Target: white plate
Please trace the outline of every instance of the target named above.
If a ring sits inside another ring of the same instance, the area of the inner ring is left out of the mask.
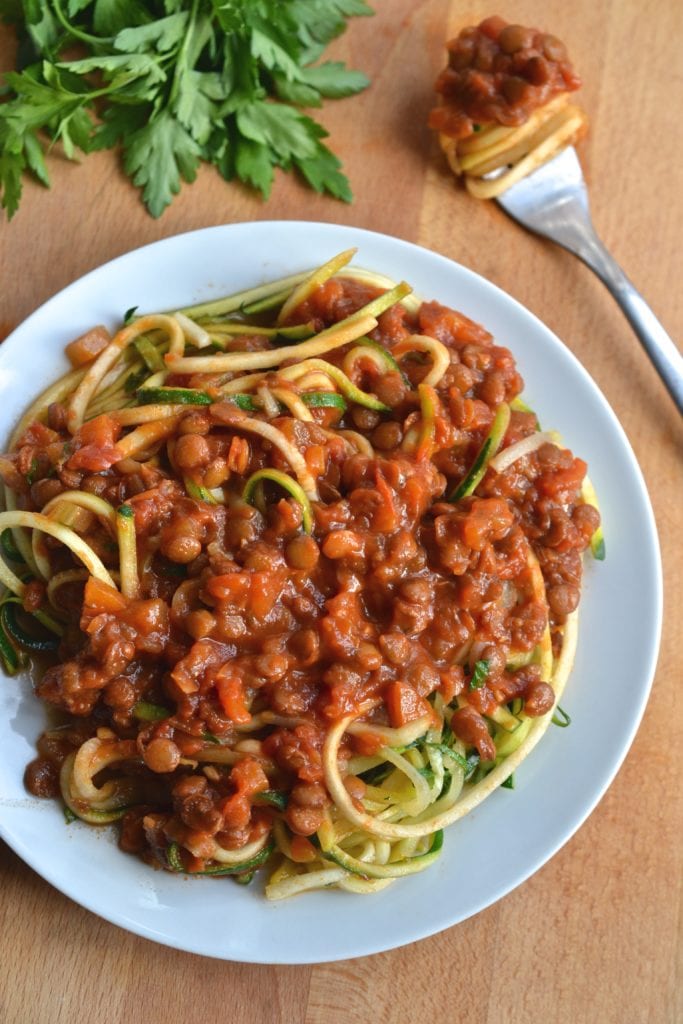
[[[160,241],[122,257],[90,273],[44,304],[0,348],[0,437],[5,438],[30,399],[65,370],[64,345],[94,323],[116,324],[129,306],[149,311],[172,308],[216,297],[316,265],[341,250],[356,244],[358,264],[410,282],[421,296],[440,300],[484,324],[515,355],[526,384],[525,396],[545,426],[558,429],[574,452],[587,460],[602,505],[607,548],[605,563],[587,561],[578,657],[563,702],[573,719],[570,729],[552,728],[519,772],[515,791],[500,790],[447,832],[444,853],[435,866],[370,897],[327,891],[300,896],[289,902],[268,904],[257,885],[243,889],[228,880],[183,879],[152,869],[117,850],[112,832],[77,823],[67,827],[55,802],[28,798],[21,777],[46,719],[28,681],[4,680],[0,692],[0,833],[13,849],[51,884],[88,909],[137,934],[182,950],[230,960],[269,963],[321,962],[375,953],[425,937],[466,919],[511,891],[547,861],[581,825],[608,787],[631,744],[646,703],[654,669],[661,625],[661,570],[654,520],[639,468],[615,416],[584,369],[558,339],[531,314],[495,286],[441,256],[396,239],[347,227],[293,222],[264,222],[216,227]]]

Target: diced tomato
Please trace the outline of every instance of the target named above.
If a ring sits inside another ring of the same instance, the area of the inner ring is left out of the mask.
[[[189,651],[177,661],[171,673],[171,677],[180,691],[185,694],[194,693],[199,689],[200,680],[204,679],[208,671],[216,668],[225,661],[223,648],[207,639],[202,639],[193,644]]]
[[[67,465],[69,469],[81,469],[93,472],[101,472],[109,468],[121,459],[121,455],[116,447],[116,442],[121,434],[122,426],[110,416],[103,414],[84,424],[74,436],[74,444],[78,449],[70,458]]]
[[[446,345],[457,346],[473,343],[483,345],[490,344],[493,339],[490,333],[484,328],[461,313],[443,306],[436,301],[422,303],[419,313],[419,323],[421,332],[437,339]]]
[[[237,607],[244,607],[250,588],[250,579],[247,573],[234,572],[215,576],[209,579],[206,585],[207,592],[213,597],[220,601],[224,601]]]
[[[251,715],[246,704],[243,682],[238,676],[231,675],[223,678],[218,677],[215,682],[218,698],[225,714],[234,724],[245,724],[251,721]]]
[[[285,576],[282,572],[270,570],[261,572],[254,572],[252,577],[249,604],[250,610],[256,618],[263,619],[270,613],[281,595],[285,582]]]
[[[454,697],[462,691],[464,687],[464,671],[462,666],[455,665],[446,669],[441,672],[441,683],[439,690],[445,703],[448,704],[452,701]]]
[[[230,780],[242,794],[250,796],[266,791],[269,787],[269,782],[261,765],[255,758],[247,756],[235,764],[230,775]]]
[[[368,732],[352,737],[353,746],[357,753],[362,756],[372,756],[378,753],[384,744],[384,740],[376,734]]]
[[[587,471],[587,464],[581,459],[575,458],[570,466],[565,469],[559,469],[545,473],[539,478],[537,486],[540,493],[561,501],[568,501],[575,497],[579,490]]]
[[[28,445],[35,445],[43,447],[60,440],[59,434],[39,421],[36,420],[30,424],[20,439],[17,445],[18,448]]]
[[[103,472],[121,460],[121,453],[115,448],[100,448],[94,445],[86,445],[73,454],[68,461],[67,467],[72,470],[83,470],[95,473]]]
[[[268,779],[258,761],[252,757],[245,757],[234,766],[231,772],[230,781],[236,788],[236,792],[221,803],[221,807],[225,828],[245,828],[249,823],[251,815],[251,800],[254,795],[266,791],[269,787]]]
[[[507,502],[500,498],[488,498],[484,499],[476,499],[460,523],[460,530],[463,541],[470,548],[475,551],[481,551],[488,542],[502,539],[513,525],[514,516]]]
[[[82,445],[93,445],[103,448],[112,447],[120,436],[122,428],[120,423],[107,414],[102,414],[87,422],[82,425],[75,436],[74,441]]]
[[[389,684],[384,693],[384,699],[389,717],[390,725],[394,728],[399,728],[426,715],[432,715],[432,709],[428,702],[422,697],[407,683],[398,680]]]

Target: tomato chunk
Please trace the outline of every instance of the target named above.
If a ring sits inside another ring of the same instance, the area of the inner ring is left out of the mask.
[[[394,728],[399,728],[410,722],[431,714],[431,705],[422,697],[407,683],[398,680],[389,684],[385,691],[384,696],[385,703],[389,717],[390,725]]]
[[[236,724],[247,724],[251,719],[251,715],[247,707],[242,679],[236,676],[229,676],[228,678],[216,678],[216,688],[220,704],[227,717]]]

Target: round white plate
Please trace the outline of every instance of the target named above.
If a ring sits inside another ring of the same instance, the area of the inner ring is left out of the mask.
[[[295,222],[262,222],[215,227],[163,240],[125,255],[83,277],[47,302],[5,341],[0,350],[0,438],[5,438],[30,399],[65,370],[64,345],[95,323],[115,326],[131,305],[149,312],[196,303],[312,267],[349,246],[358,246],[357,264],[410,282],[418,295],[443,301],[485,325],[502,345],[511,347],[526,383],[525,397],[545,427],[559,429],[568,447],[587,460],[602,506],[608,556],[602,564],[587,559],[578,657],[562,703],[573,717],[569,729],[552,728],[517,774],[517,789],[497,791],[470,815],[447,830],[443,855],[434,867],[370,897],[326,890],[269,905],[257,884],[244,889],[227,880],[181,878],[152,869],[117,849],[113,832],[76,823],[67,827],[57,803],[28,797],[21,780],[46,717],[27,680],[3,679],[0,694],[0,834],[29,865],[66,895],[111,922],[149,939],[191,952],[230,960],[265,963],[321,962],[375,953],[425,937],[464,920],[508,893],[544,864],[574,833],[604,794],[631,744],[646,702],[654,671],[661,624],[661,568],[654,520],[639,468],[615,416],[585,370],[547,328],[509,296],[466,269],[438,255],[397,239],[352,228]]]

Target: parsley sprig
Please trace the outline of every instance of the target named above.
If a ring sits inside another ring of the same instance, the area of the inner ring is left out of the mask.
[[[364,0],[6,0],[1,15],[16,27],[19,36],[18,71],[5,74],[0,89],[0,204],[11,218],[19,206],[25,172],[50,187],[46,153],[57,143],[69,159],[94,150],[121,146],[124,166],[153,217],[159,216],[180,190],[181,181],[193,182],[202,160],[214,165],[226,180],[239,179],[269,197],[276,167],[298,171],[315,191],[350,201],[351,191],[338,159],[323,143],[327,131],[301,109],[320,107],[324,99],[346,97],[368,86],[366,75],[333,61],[318,62],[328,43],[344,31],[349,17],[374,13]]]

